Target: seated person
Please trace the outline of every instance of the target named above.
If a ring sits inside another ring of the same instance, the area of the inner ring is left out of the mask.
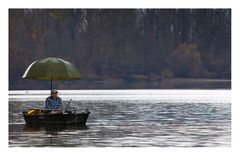
[[[51,90],[51,96],[47,97],[45,101],[45,109],[50,110],[62,109],[62,100],[59,96],[58,98],[58,92],[55,88],[54,90]]]

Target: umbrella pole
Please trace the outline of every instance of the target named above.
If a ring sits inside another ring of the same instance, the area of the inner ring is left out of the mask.
[[[52,75],[51,77],[51,92],[52,90]]]

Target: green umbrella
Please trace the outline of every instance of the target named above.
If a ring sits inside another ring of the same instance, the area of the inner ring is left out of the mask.
[[[28,67],[22,77],[23,79],[42,80],[51,80],[51,90],[52,88],[52,80],[73,80],[80,79],[80,75],[76,67],[71,63],[62,59],[58,58],[50,57],[51,58],[46,58],[35,61]]]

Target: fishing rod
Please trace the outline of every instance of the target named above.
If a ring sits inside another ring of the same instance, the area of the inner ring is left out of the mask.
[[[69,106],[72,101],[72,99],[70,99],[70,100],[65,106],[63,110],[63,114],[64,113],[66,112],[66,108]]]

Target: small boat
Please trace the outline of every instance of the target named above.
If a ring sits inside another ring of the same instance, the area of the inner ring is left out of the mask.
[[[76,125],[85,126],[90,112],[87,110],[83,112],[79,113],[65,112],[57,110],[49,110],[37,109],[33,108],[35,109],[31,109],[22,112],[23,117],[27,125],[34,125],[53,124],[64,124],[62,125],[68,124],[72,124]]]
[[[51,80],[51,91],[52,89],[52,81],[55,80],[76,80],[81,78],[79,73],[76,67],[71,63],[67,61],[60,58],[59,58],[49,57],[51,58],[46,58],[37,60],[32,63],[28,67],[25,71],[22,77],[23,79],[40,80]],[[71,101],[71,99],[69,103],[68,103],[63,110],[51,110],[35,109],[31,109],[22,112],[23,117],[26,123],[26,124],[30,125],[36,124],[34,125],[41,124],[68,124],[85,125],[87,121],[88,117],[90,113],[87,108],[84,112],[76,113],[75,109],[74,111],[69,111],[66,107],[68,107]]]

